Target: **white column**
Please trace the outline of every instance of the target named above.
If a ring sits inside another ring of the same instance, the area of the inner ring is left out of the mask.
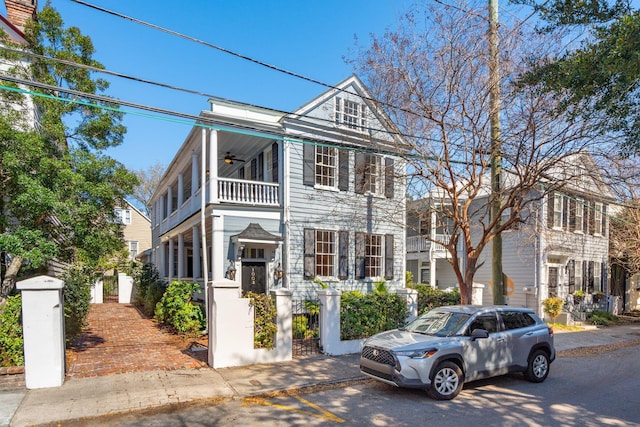
[[[182,233],[178,235],[178,274],[177,272],[178,279],[183,279],[181,278],[185,277],[184,270],[184,236]]]
[[[193,278],[196,279],[202,276],[201,270],[200,255],[200,230],[198,226],[192,226],[193,242],[193,261],[192,259],[193,267],[192,265],[193,273]]]
[[[170,282],[172,281],[174,273],[174,267],[173,263],[174,255],[174,243],[173,238],[170,238],[168,244],[168,272],[167,276]]]
[[[218,193],[217,189],[218,185],[218,165],[217,161],[218,145],[218,131],[212,129],[210,130],[209,151],[209,201],[212,203],[218,203]]]
[[[181,172],[178,176],[178,200],[177,204],[178,208],[181,206],[184,201],[184,187],[183,189],[184,182],[184,178],[182,173]]]
[[[65,354],[64,315],[62,291],[64,284],[61,280],[46,276],[40,276],[18,282],[16,288],[22,292],[22,314],[24,347],[25,377],[26,388],[31,389],[61,386],[64,382],[65,372]]]
[[[212,264],[211,268],[212,274],[212,280],[223,280],[226,269],[224,262],[223,244],[224,228],[224,217],[220,216],[212,216],[213,225],[212,227],[211,254]]]
[[[165,244],[161,243],[159,247],[157,256],[159,269],[158,267],[158,269],[161,275],[161,277],[166,277],[168,276],[168,272],[166,271],[165,254]]]
[[[191,197],[194,197],[198,189],[199,175],[199,160],[197,152],[193,151],[192,154],[191,177],[192,182],[191,189]]]

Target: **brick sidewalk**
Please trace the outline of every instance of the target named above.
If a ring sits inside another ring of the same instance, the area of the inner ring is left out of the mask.
[[[67,352],[67,378],[93,377],[121,373],[157,370],[169,370],[199,368],[207,365],[203,361],[206,357],[206,351],[194,352],[189,350],[191,342],[178,336],[163,332],[153,320],[144,318],[134,306],[128,304],[106,303],[92,305],[88,315],[88,326],[75,341],[71,351]]]

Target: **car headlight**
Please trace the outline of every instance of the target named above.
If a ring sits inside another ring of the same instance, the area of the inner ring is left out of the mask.
[[[398,356],[402,356],[412,358],[429,358],[437,352],[437,349],[430,348],[430,349],[407,350],[403,351],[395,351],[394,353]]]

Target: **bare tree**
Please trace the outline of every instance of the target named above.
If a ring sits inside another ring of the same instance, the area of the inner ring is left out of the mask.
[[[166,167],[164,164],[156,163],[146,169],[142,169],[134,172],[139,182],[139,186],[135,187],[133,197],[145,206],[145,214],[149,215],[149,202],[165,171]]]
[[[412,145],[413,154],[408,160],[409,194],[414,198],[427,198],[440,227],[447,228],[446,238],[441,242],[450,254],[449,260],[457,277],[463,303],[470,303],[474,275],[480,266],[479,257],[496,235],[529,219],[533,211],[529,207],[550,192],[560,189],[582,171],[569,167],[579,153],[588,153],[597,141],[597,131],[585,121],[570,121],[552,114],[561,99],[544,93],[531,86],[523,87],[516,84],[532,58],[539,58],[549,53],[543,49],[560,46],[559,41],[526,32],[526,27],[515,22],[501,24],[500,35],[502,149],[503,169],[500,197],[503,205],[497,218],[490,215],[490,148],[488,48],[486,37],[487,25],[485,3],[480,8],[468,3],[458,3],[455,8],[438,4],[423,8],[419,6],[405,15],[394,29],[381,36],[372,36],[371,46],[359,51],[352,63],[367,82],[374,96],[403,133],[406,141]],[[502,224],[494,227],[501,216]]]

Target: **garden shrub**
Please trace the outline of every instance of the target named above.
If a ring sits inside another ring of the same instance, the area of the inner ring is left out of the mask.
[[[423,284],[412,284],[407,287],[418,290],[418,314],[420,315],[425,313],[436,307],[460,304],[460,295],[458,287],[451,291],[446,291]]]
[[[89,267],[77,264],[72,266],[62,274],[62,278],[64,285],[63,295],[64,299],[65,335],[66,341],[69,342],[79,334],[86,325],[86,320],[90,306],[91,296],[91,287],[98,277]]]
[[[262,348],[271,349],[275,348],[275,339],[277,331],[277,310],[273,298],[267,294],[249,292],[244,296],[250,299],[250,306],[254,307],[254,348]]]
[[[23,339],[23,334],[21,312],[21,295],[18,294],[13,296],[9,296],[3,306],[0,306],[0,367],[17,366],[24,366]]]
[[[196,337],[202,329],[206,327],[206,321],[203,307],[192,302],[193,293],[199,289],[199,284],[179,281],[174,281],[169,285],[161,299],[156,305],[155,314],[156,320],[169,326],[179,333]]]
[[[606,326],[612,323],[618,322],[618,317],[605,311],[595,310],[588,315],[587,319],[591,324],[595,325]]]
[[[408,313],[405,301],[398,294],[381,293],[365,294],[355,291],[342,293],[340,310],[341,320],[341,340],[347,340],[365,338],[382,331],[397,328],[404,326]]]
[[[146,315],[150,316],[154,315],[156,305],[162,298],[167,288],[166,283],[160,279],[159,273],[153,265],[146,264],[139,268],[134,270],[133,275],[136,291],[134,298],[134,304],[140,308]]]
[[[556,318],[561,312],[564,306],[564,300],[558,297],[549,297],[542,301],[543,309],[544,313],[550,317],[554,323]]]

